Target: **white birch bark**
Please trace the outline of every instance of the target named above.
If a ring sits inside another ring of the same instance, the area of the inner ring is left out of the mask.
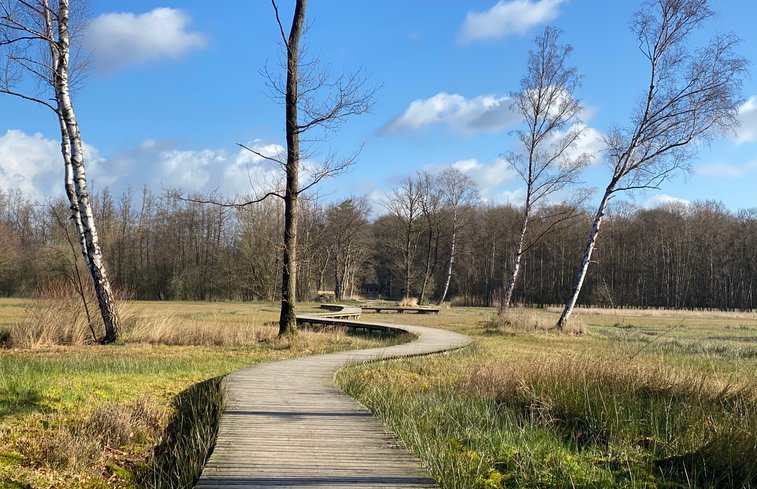
[[[457,227],[457,210],[456,206],[453,210],[450,255],[447,268],[445,283],[442,294],[436,305],[441,305],[444,301],[448,293],[455,259]]]
[[[609,200],[612,194],[615,190],[615,181],[607,187],[594,218],[582,259],[580,267],[571,294],[566,303],[563,311],[556,325],[556,329],[561,330],[565,329],[569,319],[572,314],[586,276],[596,242],[606,211]]]
[[[516,245],[512,271],[508,280],[504,295],[500,303],[499,314],[500,316],[504,314],[510,306],[515,286],[519,275],[524,243],[529,220],[530,208],[529,204],[527,203],[523,218],[518,240]]]
[[[70,165],[66,162],[67,171],[70,167],[70,180],[67,172],[67,185],[72,179],[80,223],[80,232],[83,238],[87,263],[93,283],[105,329],[104,343],[116,341],[120,327],[120,323],[116,309],[115,300],[107,275],[100,247],[87,185],[82,140],[69,92],[69,76],[68,69],[70,46],[68,26],[69,16],[69,0],[59,0],[58,19],[58,60],[54,86],[62,131],[64,128],[67,136]],[[66,143],[61,143],[65,158]]]

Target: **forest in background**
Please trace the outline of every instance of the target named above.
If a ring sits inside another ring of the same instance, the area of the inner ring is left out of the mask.
[[[338,299],[367,295],[390,299],[417,297],[421,303],[437,302],[443,293],[451,248],[453,210],[456,214],[456,256],[447,299],[456,304],[496,306],[512,261],[522,208],[474,201],[454,208],[433,185],[421,185],[430,175],[407,177],[374,208],[364,196],[327,204],[307,199],[301,204],[298,291],[301,300],[315,299],[321,290],[335,291]],[[137,195],[131,192],[115,197],[105,188],[93,200],[106,260],[115,286],[124,296],[148,300],[277,300],[280,292],[283,205],[278,198],[242,208],[222,207],[181,198],[177,191],[164,190],[158,193],[145,188]],[[757,208],[732,212],[719,203],[707,201],[645,209],[619,202],[608,212],[604,240],[598,245],[579,303],[584,305],[626,307],[754,309],[757,280]],[[75,280],[77,271],[86,281],[86,272],[64,200],[40,204],[15,191],[0,191],[0,294],[7,296],[31,296],[51,282]],[[513,297],[515,303],[542,305],[563,303],[572,285],[591,223],[590,210],[543,206],[538,212],[523,260],[522,277]]]

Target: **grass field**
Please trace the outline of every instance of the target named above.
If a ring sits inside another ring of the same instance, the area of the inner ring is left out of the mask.
[[[511,328],[492,328],[492,310],[452,308],[437,316],[381,314],[380,321],[449,327],[474,337],[477,343],[467,350],[447,355],[384,362],[348,369],[339,373],[338,383],[384,419],[425,463],[444,488],[559,487],[757,487],[757,313],[735,313],[619,310],[579,310],[577,319],[588,334],[577,336],[549,334],[538,328],[555,324],[558,310],[515,310]]]
[[[337,376],[341,386],[377,412],[425,462],[435,477],[446,488],[547,487],[749,487],[756,486],[757,406],[757,313],[737,313],[613,310],[579,310],[578,321],[588,334],[576,336],[549,334],[540,329],[555,322],[556,310],[516,310],[510,325],[494,327],[491,308],[450,308],[438,315],[364,314],[363,319],[449,328],[472,336],[476,342],[471,348],[451,354],[378,363],[347,369]],[[27,337],[25,348],[0,348],[0,488],[181,487],[156,479],[156,474],[173,480],[177,457],[184,463],[196,455],[170,453],[186,439],[207,438],[197,431],[218,415],[218,381],[220,376],[245,365],[297,355],[374,345],[378,341],[332,333],[304,333],[294,340],[276,340],[274,326],[279,310],[272,304],[166,302],[129,304],[123,342],[115,345],[50,346]],[[62,311],[21,300],[0,300],[0,340],[5,330],[29,327],[30,315],[38,322]]]
[[[206,417],[215,407],[205,398],[217,396],[218,377],[246,365],[299,355],[375,345],[378,341],[334,333],[304,333],[292,340],[276,340],[276,328],[269,324],[278,318],[277,306],[270,304],[224,303],[161,303],[139,302],[128,305],[129,328],[124,334],[124,341],[114,345],[35,346],[31,348],[0,348],[0,488],[99,487],[154,487],[154,470],[176,470],[152,456],[153,448],[172,438],[183,420],[176,414],[188,410],[198,417]],[[0,299],[0,330],[28,325],[28,317],[48,313],[29,301]],[[170,344],[161,344],[160,337]]]

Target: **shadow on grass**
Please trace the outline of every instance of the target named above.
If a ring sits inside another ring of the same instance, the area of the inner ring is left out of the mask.
[[[34,411],[40,411],[44,408],[39,404],[42,400],[41,394],[36,389],[23,387],[12,384],[0,387],[0,419],[10,415]]]
[[[179,394],[174,401],[175,413],[161,437],[161,442],[156,446],[149,464],[135,478],[137,488],[164,488],[169,489],[192,488],[199,477],[215,443],[220,417],[223,410],[223,403],[221,389],[221,376],[194,385]]]

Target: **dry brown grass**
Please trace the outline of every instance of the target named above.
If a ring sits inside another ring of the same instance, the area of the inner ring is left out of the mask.
[[[511,307],[501,316],[494,314],[491,319],[486,325],[487,330],[503,333],[534,332],[555,332],[555,320],[553,316],[536,309],[521,307]],[[562,333],[573,334],[586,334],[586,326],[580,318],[574,317],[569,321],[568,326]]]
[[[62,282],[57,282],[49,285],[37,292],[33,301],[26,306],[26,315],[23,321],[11,325],[10,330],[12,346],[23,348],[37,348],[55,345],[79,345],[96,342],[97,331],[100,329],[99,312],[92,296],[88,297],[92,324],[88,319],[81,299],[69,284]]]
[[[264,341],[272,341],[276,336],[277,330],[272,324],[259,322],[221,323],[216,323],[203,318],[182,317],[170,310],[162,313],[156,313],[152,311],[145,313],[134,312],[132,320],[125,323],[121,338],[121,342],[190,346],[235,346],[255,344]],[[120,309],[136,309],[135,304],[123,304]]]
[[[574,315],[595,316],[606,316],[610,315],[640,317],[655,318],[681,318],[692,319],[696,318],[707,319],[726,319],[730,320],[743,319],[755,321],[757,318],[757,311],[746,312],[711,310],[659,309],[652,309],[630,308],[626,309],[616,308],[577,307],[574,311]],[[562,307],[554,306],[545,308],[546,311],[558,314],[562,312]]]
[[[401,300],[398,304],[399,307],[417,307],[418,305],[418,299],[416,298],[410,297],[406,297]]]
[[[43,461],[46,466],[54,470],[91,476],[98,475],[108,458],[118,458],[125,453],[123,449],[158,437],[169,415],[169,411],[161,407],[158,401],[149,395],[144,395],[132,403],[114,402],[105,403],[83,417],[70,420],[60,415],[50,423],[56,428],[47,430],[27,448],[27,454],[33,460]]]

